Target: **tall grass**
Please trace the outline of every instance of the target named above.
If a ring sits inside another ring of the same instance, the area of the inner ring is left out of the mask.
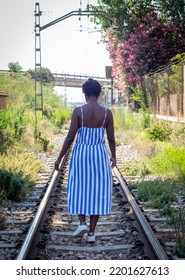
[[[65,123],[67,121],[71,119],[72,112],[71,108],[66,108],[68,107],[64,108],[65,107],[58,109],[56,109],[53,111],[51,116],[50,117],[51,121],[60,128],[62,128],[62,127]]]
[[[166,148],[162,151],[156,155],[151,159],[150,159],[149,163],[154,173],[156,173],[166,175],[173,177],[182,177],[185,173],[185,146],[184,148],[180,147],[180,148],[173,147],[170,147]]]
[[[163,149],[159,149],[159,151],[154,154],[149,156],[141,157],[131,162],[125,163],[121,170],[126,175],[130,175],[134,176],[138,175],[145,176],[151,174],[149,175],[154,175],[178,179],[185,180],[185,148],[184,148],[166,147],[168,148],[163,147]]]
[[[6,154],[0,155],[0,185],[1,203],[3,198],[4,198],[16,201],[20,201],[33,186],[35,182],[38,178],[38,173],[42,167],[41,162],[28,154],[22,153],[12,149]]]
[[[174,125],[168,122],[158,120],[154,118],[150,118],[149,127],[145,128],[143,126],[143,113],[132,113],[125,110],[123,106],[114,109],[114,117],[116,136],[119,140],[136,148],[140,153],[140,157],[136,160],[124,164],[122,168],[124,175],[140,175],[144,176],[149,174],[154,175],[158,175],[181,179],[185,178],[185,143],[184,139],[185,133],[185,126],[181,124],[180,125],[176,124]],[[146,115],[148,121],[148,112]],[[120,138],[122,134],[122,140]]]
[[[5,169],[9,171],[16,172],[24,172],[25,179],[26,178],[33,180],[36,180],[37,178],[38,171],[41,170],[42,166],[41,162],[28,154],[28,153],[17,151],[13,148],[6,153],[8,154],[4,154],[0,155],[0,167],[1,169]]]
[[[174,186],[176,186],[176,185],[173,181],[169,180],[163,180],[155,179],[157,180],[150,181],[146,181],[139,184],[137,184],[138,192],[138,197],[141,201],[146,202],[150,206],[158,208],[161,208],[175,200],[175,196],[173,190]]]
[[[120,142],[124,142],[126,144],[130,144],[138,150],[140,155],[137,159],[132,161],[128,158],[121,169],[123,175],[139,175],[144,177],[148,175],[147,180],[131,184],[131,188],[137,188],[137,194],[139,199],[148,207],[154,207],[159,209],[159,214],[167,217],[167,221],[175,226],[176,236],[176,245],[175,249],[177,256],[185,258],[185,207],[181,206],[182,209],[178,209],[174,207],[177,197],[185,197],[185,125],[177,123],[173,124],[166,121],[159,121],[154,118],[149,118],[147,114],[137,114],[137,118],[131,117],[120,107],[115,113],[114,111],[115,120],[116,138],[118,137]],[[122,139],[120,140],[121,135],[122,133]]]
[[[137,131],[142,129],[141,120],[141,119],[137,117],[140,116],[136,113],[130,112],[122,105],[119,106],[115,107],[114,107],[113,111],[114,117],[114,121],[115,129],[118,130],[135,130]]]
[[[11,107],[7,110],[0,111],[0,150],[2,151],[12,145],[21,140],[26,128],[26,122],[24,116],[25,109],[21,106],[17,107]]]
[[[20,75],[15,73],[12,75],[0,75],[0,89],[8,94],[8,106],[6,110],[0,111],[0,205],[6,197],[6,199],[20,200],[33,185],[37,179],[37,175],[41,167],[41,163],[29,155],[31,154],[41,152],[50,152],[52,148],[50,141],[53,137],[54,134],[59,132],[64,124],[71,116],[71,110],[65,107],[65,102],[55,92],[52,84],[43,85],[44,103],[44,115],[40,112],[34,113],[34,82],[30,75]]]

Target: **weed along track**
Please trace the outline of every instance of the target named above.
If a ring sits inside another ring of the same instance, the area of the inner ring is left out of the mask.
[[[139,183],[134,182],[134,188],[132,186],[131,191],[134,197],[139,204],[139,206],[143,214],[147,221],[150,225],[153,231],[167,255],[169,259],[184,259],[184,248],[182,243],[181,246],[178,242],[178,238],[183,236],[184,230],[184,212],[183,207],[184,202],[180,198],[176,197],[175,201],[171,203],[174,208],[176,212],[171,217],[167,216],[163,209],[157,208],[150,206],[145,202],[141,201],[139,192],[137,187],[135,188],[138,184],[140,186],[141,182],[138,181],[137,177],[135,180]],[[154,180],[155,187],[157,188],[160,181]],[[134,179],[132,176],[132,178],[128,178],[129,181],[133,181]],[[167,210],[170,209],[167,204]],[[147,179],[146,181],[143,183],[147,183]]]
[[[113,169],[114,182],[112,200],[112,213],[108,216],[100,216],[96,231],[96,239],[95,243],[87,243],[85,237],[81,238],[75,238],[72,236],[78,224],[78,219],[76,215],[70,215],[67,210],[67,191],[66,187],[67,183],[70,151],[63,160],[60,172],[53,171],[53,165],[58,153],[56,150],[48,159],[48,164],[49,168],[31,194],[21,203],[17,203],[9,205],[5,205],[4,209],[9,218],[6,225],[6,229],[0,232],[0,259],[16,259],[20,260],[24,259],[53,260],[143,260],[147,259],[152,260],[159,259],[164,260],[176,258],[174,251],[174,233],[172,227],[169,229],[164,218],[158,218],[156,210],[147,208],[138,201],[136,189],[130,192],[129,185],[125,180],[117,168]],[[87,224],[89,220],[87,216]]]

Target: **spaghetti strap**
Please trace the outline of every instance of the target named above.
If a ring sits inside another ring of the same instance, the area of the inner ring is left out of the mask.
[[[81,113],[82,123],[82,127],[83,125],[83,114],[82,105],[81,108]]]
[[[104,126],[107,114],[107,108],[105,108],[105,113],[104,120],[102,126],[103,128]]]

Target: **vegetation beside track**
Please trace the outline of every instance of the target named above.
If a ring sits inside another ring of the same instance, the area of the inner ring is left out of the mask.
[[[44,103],[44,113],[37,112],[36,117],[34,111],[34,81],[30,73],[23,75],[18,72],[11,72],[5,75],[0,75],[0,91],[6,92],[8,95],[8,106],[6,110],[0,111],[0,195],[0,205],[4,200],[20,201],[35,183],[38,177],[38,173],[42,168],[41,162],[33,157],[34,153],[43,152],[49,153],[52,148],[53,148],[50,142],[54,134],[59,132],[65,127],[65,122],[69,120],[71,116],[71,109],[67,108],[65,100],[58,96],[55,92],[52,83],[45,83],[43,87]],[[2,222],[4,219],[2,215]]]
[[[114,110],[114,111],[117,145],[123,144],[129,144],[137,149],[140,153],[140,158],[130,162],[126,162],[121,169],[123,176],[140,176],[144,179],[141,182],[131,183],[131,188],[137,188],[137,195],[139,200],[143,202],[145,206],[157,208],[160,210],[160,214],[167,217],[169,223],[173,223],[176,233],[176,252],[179,257],[185,257],[185,210],[184,203],[180,203],[177,209],[174,204],[184,200],[185,194],[185,125],[183,124],[157,120],[155,117],[151,117],[145,110],[144,114],[142,110],[138,113],[131,113],[127,111],[122,107],[120,107]]]
[[[183,124],[171,123],[167,121],[161,121],[149,115],[146,116],[147,120],[147,127],[143,125],[143,117],[142,113],[131,113],[125,110],[124,107],[119,107],[118,109],[114,109],[114,115],[116,132],[117,146],[121,143],[129,144],[136,148],[140,153],[140,158],[134,161],[123,164],[122,172],[126,175],[138,175],[142,176],[151,175],[156,175],[174,178],[184,180],[185,168],[185,125]]]

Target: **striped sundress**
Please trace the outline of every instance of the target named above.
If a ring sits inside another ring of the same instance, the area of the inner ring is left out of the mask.
[[[68,191],[68,211],[72,214],[99,215],[105,215],[110,214],[111,210],[111,201],[113,180],[111,166],[109,157],[105,146],[104,131],[104,125],[106,117],[107,110],[105,108],[105,115],[102,127],[96,128],[91,128],[83,126],[83,111],[81,106],[82,122],[82,126],[78,130],[77,135],[76,142],[73,149],[71,158],[70,163],[68,175],[68,183],[67,187]]]

